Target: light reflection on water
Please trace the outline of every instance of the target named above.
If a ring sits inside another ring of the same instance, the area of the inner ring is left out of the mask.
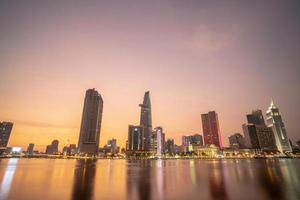
[[[126,199],[134,200],[187,199],[222,199],[227,200],[232,199],[255,200],[264,199],[299,199],[300,195],[300,159],[288,160],[279,159],[263,160],[141,160],[137,161],[115,160],[71,160],[49,159],[2,159],[0,162],[0,199],[41,199],[45,200],[60,199],[70,199],[75,200],[88,199]]]

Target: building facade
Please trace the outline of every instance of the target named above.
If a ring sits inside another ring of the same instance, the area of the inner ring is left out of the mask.
[[[244,137],[239,133],[236,133],[232,135],[228,138],[229,140],[230,147],[233,149],[243,149],[247,148],[246,142]]]
[[[6,148],[8,144],[11,133],[13,127],[13,123],[9,122],[0,122],[0,148]]]
[[[78,149],[79,153],[88,154],[96,154],[98,151],[100,139],[100,134],[102,118],[103,106],[103,100],[100,94],[94,89],[89,89],[86,91],[84,104],[81,124],[80,133],[78,144]]]
[[[289,144],[289,139],[286,132],[285,126],[278,108],[276,106],[272,100],[271,103],[266,113],[267,117],[267,121],[268,127],[272,128],[275,138],[277,147],[280,152],[283,153],[287,152],[291,152],[292,150],[290,143]]]
[[[222,147],[221,136],[219,124],[218,116],[216,112],[214,111],[212,111],[201,115],[202,120],[202,124],[204,141],[205,145],[209,145],[213,144],[217,146],[218,147]]]
[[[141,107],[140,122],[140,126],[143,127],[143,132],[144,136],[143,140],[144,144],[144,150],[147,151],[151,151],[151,143],[152,125],[152,117],[151,106],[150,97],[150,93],[148,90],[144,95],[143,103],[139,105]]]
[[[129,125],[128,132],[127,150],[128,151],[143,151],[144,149],[144,135],[143,130],[145,129],[141,126],[137,126]]]

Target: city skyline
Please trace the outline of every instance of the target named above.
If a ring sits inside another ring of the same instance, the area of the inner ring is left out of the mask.
[[[151,98],[153,123],[151,127],[162,126],[167,136],[175,139],[175,143],[180,143],[181,136],[190,133],[203,133],[201,126],[201,114],[213,110],[218,112],[223,145],[228,146],[227,137],[234,133],[242,131],[241,124],[245,123],[245,114],[254,109],[261,109],[265,113],[272,97],[279,107],[284,122],[288,137],[298,141],[300,113],[294,110],[300,106],[299,54],[300,50],[299,3],[294,1],[252,2],[253,3],[239,2],[218,3],[194,1],[183,3],[178,1],[153,3],[145,2],[124,2],[117,4],[110,2],[94,2],[90,4],[57,2],[50,5],[44,2],[5,2],[0,2],[0,78],[1,82],[0,117],[1,121],[13,121],[14,126],[8,145],[27,147],[29,143],[34,143],[37,149],[42,150],[54,139],[58,139],[63,147],[65,143],[77,144],[79,135],[84,93],[87,88],[97,88],[106,102],[103,116],[100,147],[113,135],[124,148],[128,130],[128,124],[139,124],[139,110],[135,108],[142,101],[141,94],[149,90],[152,94]]]

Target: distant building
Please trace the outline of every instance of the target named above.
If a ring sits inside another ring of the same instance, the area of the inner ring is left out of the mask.
[[[78,144],[78,149],[79,153],[88,154],[95,154],[98,152],[100,137],[101,123],[102,119],[103,105],[103,100],[100,94],[94,89],[89,89],[86,91],[83,111],[81,124],[80,133]]]
[[[247,148],[246,142],[244,137],[239,133],[236,133],[232,135],[229,138],[229,143],[231,148],[234,149],[243,149]]]
[[[163,132],[163,128],[161,127],[156,127],[152,133],[151,140],[151,147],[152,151],[156,153],[156,154],[160,154],[164,153],[165,137],[165,133]]]
[[[202,135],[198,134],[193,134],[195,135],[190,135],[182,136],[182,145],[184,146],[188,146],[192,144],[196,144],[202,146],[203,146],[203,140]]]
[[[205,146],[195,146],[193,150],[198,156],[210,158],[215,158],[220,154],[220,150],[219,147],[216,146],[212,144],[213,145]]]
[[[167,141],[165,143],[165,153],[170,155],[174,155],[175,153],[175,148],[174,139],[167,139]]]
[[[34,144],[32,143],[30,143],[27,148],[27,154],[32,155],[34,152]]]
[[[11,133],[13,127],[13,123],[9,122],[0,122],[0,148],[4,148],[4,150],[7,146]]]
[[[151,143],[152,125],[152,115],[151,108],[150,93],[148,90],[144,95],[143,103],[139,105],[141,108],[140,121],[140,125],[143,129],[143,150],[147,151],[151,151]]]
[[[218,116],[216,112],[214,111],[212,111],[201,115],[202,120],[202,124],[204,140],[205,145],[209,145],[213,144],[217,146],[218,147],[222,147],[221,136],[219,124]]]
[[[65,146],[63,149],[63,154],[66,155],[75,155],[77,152],[76,144],[70,144],[69,146]]]
[[[51,144],[49,145],[47,145],[46,150],[46,154],[50,154],[49,155],[53,154],[57,154],[59,153],[58,149],[59,141],[57,140],[53,140]]]
[[[300,141],[299,139],[296,143],[300,148]]]
[[[289,142],[284,124],[278,108],[276,106],[272,100],[271,103],[271,104],[266,113],[267,115],[267,122],[268,126],[272,128],[275,137],[277,148],[278,146],[278,150],[283,153],[286,152],[291,152],[292,150],[291,146]]]
[[[143,132],[144,128],[141,126],[137,126],[129,125],[128,132],[128,145],[127,150],[132,151],[143,151],[144,149],[144,142],[143,138],[144,136]]]
[[[107,141],[107,143],[104,147],[105,154],[106,153],[110,153],[115,154],[119,153],[119,147],[117,145],[117,140],[113,138],[113,139]]]

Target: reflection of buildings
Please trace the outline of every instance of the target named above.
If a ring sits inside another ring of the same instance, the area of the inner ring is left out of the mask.
[[[227,195],[226,187],[225,183],[224,174],[223,163],[221,162],[216,162],[218,163],[213,162],[209,168],[209,181],[211,197],[217,200],[224,199],[224,200],[228,198]]]
[[[285,195],[284,193],[285,191],[283,185],[284,182],[281,170],[280,161],[278,160],[266,160],[261,164],[264,165],[259,168],[259,181],[261,185],[261,188],[265,190],[270,199],[277,199],[279,200],[284,199]]]
[[[127,199],[133,200],[137,199],[144,200],[148,200],[152,199],[151,178],[151,169],[150,160],[138,160],[132,161],[128,160],[127,169],[127,179],[126,177],[127,183]],[[133,166],[138,166],[139,168],[138,170],[136,167]]]
[[[282,120],[282,118],[279,112],[279,109],[274,105],[273,100],[267,112],[267,120],[268,126],[272,128],[276,140],[276,144],[279,151],[283,153],[286,152],[291,152],[292,150],[289,140],[287,136],[285,126]]]
[[[101,123],[102,119],[103,105],[103,100],[100,94],[94,89],[89,89],[86,91],[83,111],[81,124],[80,133],[78,144],[78,150],[80,153],[89,154],[95,154],[98,152],[100,137]]]
[[[7,166],[5,170],[4,176],[1,183],[0,192],[0,199],[7,199],[7,198],[9,194],[11,185],[14,175],[14,174],[16,170],[18,159],[14,158],[12,158],[8,160]]]
[[[78,200],[87,199],[85,200],[93,199],[93,194],[95,177],[96,173],[96,160],[92,160],[88,159],[89,160],[77,160],[76,162],[76,166],[74,176],[72,198],[74,200]]]

